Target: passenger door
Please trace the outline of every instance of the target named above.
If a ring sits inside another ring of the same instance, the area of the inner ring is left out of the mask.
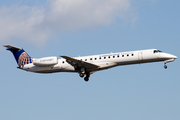
[[[138,55],[138,60],[143,60],[143,52],[139,52]]]

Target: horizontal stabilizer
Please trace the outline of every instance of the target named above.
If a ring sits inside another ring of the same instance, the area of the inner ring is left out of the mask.
[[[12,52],[21,50],[23,48],[19,48],[9,45],[5,45],[3,46],[7,48],[7,50],[13,51]]]

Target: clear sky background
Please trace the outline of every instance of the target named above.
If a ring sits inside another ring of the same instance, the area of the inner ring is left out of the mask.
[[[94,73],[90,78],[89,82],[85,82],[77,73],[66,73],[40,74],[23,71],[16,68],[17,64],[12,54],[2,46],[7,44],[22,47],[31,57],[38,58],[49,56],[55,56],[66,55],[74,57],[79,56],[128,51],[156,48],[160,50],[180,57],[180,0],[171,1],[167,0],[68,0],[51,0],[45,1],[41,0],[37,1],[33,0],[0,0],[0,47],[1,60],[0,75],[0,120],[180,120],[180,63],[178,58],[173,63],[167,63],[168,67],[165,71],[163,62],[122,66]]]

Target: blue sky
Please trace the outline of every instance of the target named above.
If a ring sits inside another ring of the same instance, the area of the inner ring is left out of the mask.
[[[84,0],[79,0],[75,1],[71,0],[50,0],[46,1],[24,0],[0,1],[0,45],[8,44],[24,48],[27,53],[32,57],[37,58],[49,56],[55,56],[66,55],[74,57],[78,56],[137,50],[153,48],[159,49],[165,52],[180,56],[180,34],[179,36],[180,20],[179,7],[180,1],[140,0],[135,1],[129,0],[115,0],[111,1],[107,0],[98,0],[94,1]],[[98,72],[91,75],[89,82],[86,82],[75,73],[65,73],[43,74],[31,73],[17,69],[17,64],[12,54],[3,47],[0,48],[1,58],[0,95],[0,120],[37,120],[41,119],[46,120],[57,120],[61,119],[66,120],[93,120],[91,119],[100,120],[153,120],[180,120],[180,90],[179,59],[167,64],[169,69],[163,69],[163,62],[122,66]]]

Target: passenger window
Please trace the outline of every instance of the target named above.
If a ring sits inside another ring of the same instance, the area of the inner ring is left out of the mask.
[[[98,58],[101,59],[101,57]]]
[[[87,59],[84,60],[87,61]]]
[[[95,59],[96,61],[96,58]]]
[[[115,58],[115,56],[112,57]]]
[[[121,56],[124,57],[124,55]]]
[[[64,61],[61,62],[64,63]]]
[[[106,59],[106,57],[103,58]]]
[[[116,56],[119,57],[119,55]]]
[[[126,55],[129,56],[129,54]]]
[[[89,59],[92,60],[92,58]]]
[[[110,56],[109,57],[110,59]]]
[[[134,56],[134,54],[131,55]]]

